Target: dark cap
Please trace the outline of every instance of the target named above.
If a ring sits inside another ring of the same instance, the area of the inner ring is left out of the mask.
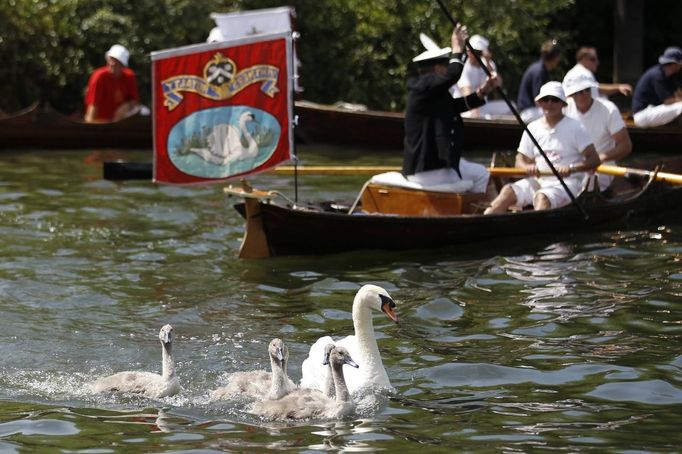
[[[682,64],[682,50],[678,47],[673,46],[665,49],[664,53],[660,56],[658,60],[660,64],[664,64],[673,63]]]

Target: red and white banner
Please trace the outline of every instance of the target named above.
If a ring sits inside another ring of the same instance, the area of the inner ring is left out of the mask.
[[[264,171],[291,159],[293,147],[291,92],[291,33],[280,33],[160,51],[152,53],[153,116],[154,134],[154,181],[172,184],[187,184],[223,181]]]

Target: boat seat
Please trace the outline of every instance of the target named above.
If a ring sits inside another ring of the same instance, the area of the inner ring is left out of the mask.
[[[429,191],[455,193],[464,193],[470,191],[473,187],[473,181],[469,180],[461,180],[453,181],[453,174],[457,175],[453,169],[436,169],[438,170],[424,172],[406,177],[399,172],[392,171],[371,176],[370,183],[401,188]]]
[[[485,198],[485,194],[467,192],[473,188],[473,182],[469,180],[452,181],[452,175],[447,171],[452,169],[440,169],[436,171],[420,173],[417,179],[421,182],[411,181],[411,177],[405,178],[400,172],[389,172],[376,175],[371,178],[364,187],[359,197],[363,212],[374,214],[418,216],[447,216],[465,214],[470,214],[476,212],[476,204],[483,202]]]

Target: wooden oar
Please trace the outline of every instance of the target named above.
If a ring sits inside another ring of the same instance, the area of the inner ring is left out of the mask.
[[[305,166],[299,165],[297,169],[298,173],[308,175],[371,175],[393,171],[399,171],[402,169],[397,166],[329,166],[325,165],[319,166]],[[293,174],[295,170],[294,166],[280,166],[270,171],[279,174]]]
[[[153,171],[153,164],[149,162],[117,161],[105,161],[103,164],[103,178],[109,180],[148,180],[152,179]],[[396,166],[299,166],[297,170],[298,174],[309,175],[372,175],[392,171],[401,171],[400,167]],[[285,174],[294,174],[295,170],[294,166],[282,166],[269,170],[268,173]]]
[[[104,178],[112,180],[145,179],[150,180],[152,176],[152,162],[138,162],[112,161],[114,162],[103,162]],[[372,175],[386,172],[402,170],[397,166],[298,166],[297,170],[300,174],[311,175]],[[655,172],[641,169],[615,166],[600,165],[596,170],[601,173],[619,176],[636,175],[648,178]],[[493,176],[518,177],[523,177],[527,175],[524,169],[512,167],[489,167],[489,171]],[[682,185],[682,175],[664,172],[658,172],[655,180],[678,185]],[[269,171],[276,174],[294,174],[294,166],[281,166]],[[548,172],[544,175],[553,175]]]
[[[650,178],[655,172],[642,169],[631,168],[618,166],[600,165],[595,172],[624,177],[630,175],[636,175],[646,178]],[[524,169],[512,167],[493,167],[488,169],[492,176],[525,176],[527,175]],[[656,172],[655,181],[665,182],[676,185],[682,185],[682,175],[665,172]],[[549,172],[546,172],[541,175],[553,175]]]

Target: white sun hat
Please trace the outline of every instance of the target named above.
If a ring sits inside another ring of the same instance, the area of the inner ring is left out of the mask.
[[[481,35],[475,34],[469,39],[469,43],[474,49],[483,52],[488,51],[489,41]]]
[[[557,98],[561,100],[566,105],[566,99],[563,88],[561,83],[557,81],[551,81],[544,84],[541,88],[539,94],[535,98],[536,102],[543,98],[548,96],[552,96]]]
[[[122,45],[118,44],[114,44],[105,54],[106,57],[111,57],[117,60],[124,66],[128,66],[129,55],[129,51]]]
[[[567,97],[572,95],[583,90],[590,88],[590,89],[599,86],[593,78],[586,74],[581,73],[564,79],[563,84],[563,88],[564,92]]]

